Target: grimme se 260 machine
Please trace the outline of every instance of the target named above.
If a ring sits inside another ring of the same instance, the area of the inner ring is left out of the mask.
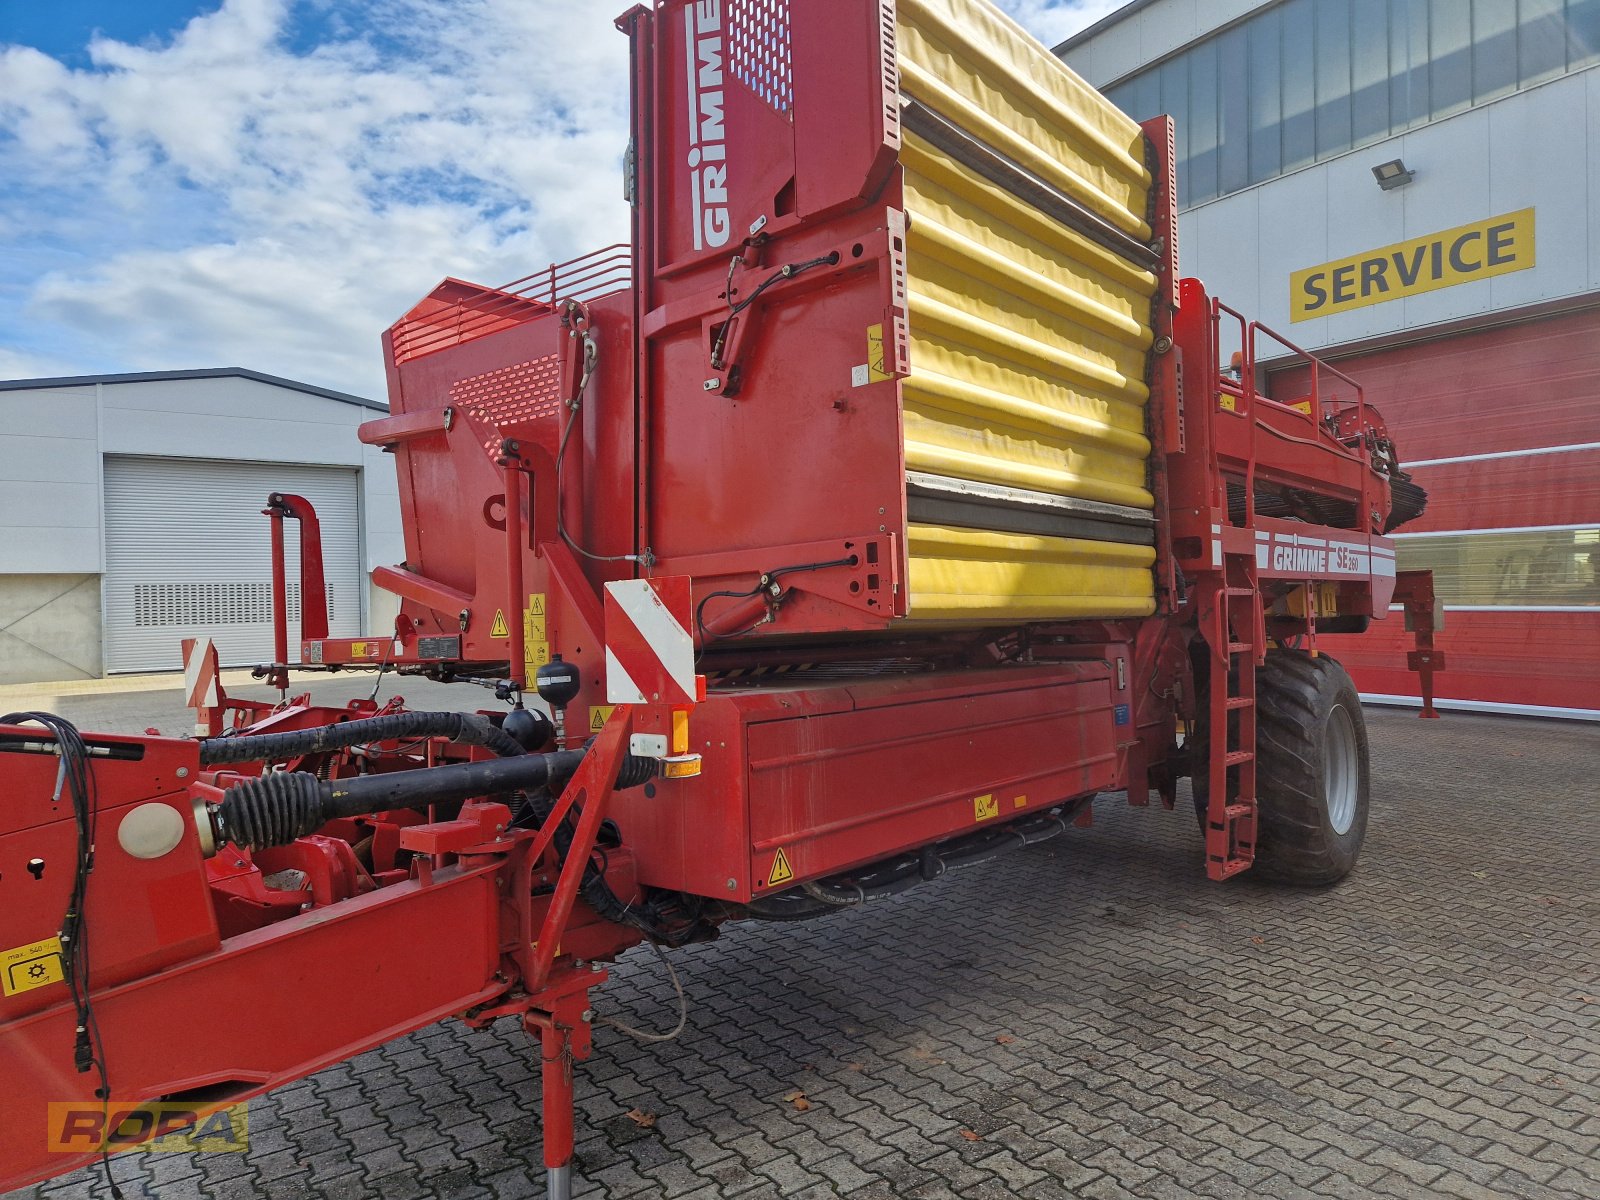
[[[631,242],[495,289],[447,279],[384,335],[392,411],[359,433],[392,453],[399,476],[407,560],[374,576],[403,602],[392,634],[327,638],[316,516],[300,497],[271,497],[280,643],[270,675],[285,688],[288,669],[384,669],[496,685],[496,712],[200,700],[201,738],[83,734],[48,714],[10,714],[0,725],[1,1188],[37,1181],[152,1133],[152,1102],[229,1105],[441,1019],[522,1021],[542,1053],[544,1154],[551,1196],[570,1191],[573,1069],[591,1052],[591,993],[623,950],[715,938],[729,922],[824,917],[1087,823],[1096,792],[1172,805],[1189,775],[1211,878],[1253,869],[1289,883],[1330,884],[1353,867],[1369,813],[1367,737],[1351,680],[1316,644],[1405,605],[1419,635],[1413,667],[1434,669],[1430,578],[1398,572],[1387,532],[1422,509],[1379,416],[1353,381],[1314,360],[1308,396],[1269,399],[1258,381],[1257,352],[1280,340],[1178,275],[1171,121],[1135,125],[984,0],[658,0],[619,19],[632,44]],[[284,521],[298,521],[302,638],[288,654]],[[52,1113],[102,1111],[79,1142]]]

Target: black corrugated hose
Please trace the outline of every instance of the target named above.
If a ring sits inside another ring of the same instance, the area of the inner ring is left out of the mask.
[[[269,734],[211,738],[200,741],[200,764],[205,765],[279,761],[308,754],[322,753],[370,742],[442,737],[458,743],[483,746],[503,757],[522,755],[525,749],[486,717],[476,713],[410,711],[339,723],[311,729]]]

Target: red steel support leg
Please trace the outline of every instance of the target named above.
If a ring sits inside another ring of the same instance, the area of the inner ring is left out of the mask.
[[[1406,631],[1413,633],[1416,649],[1408,653],[1408,668],[1418,674],[1421,705],[1420,718],[1437,719],[1440,714],[1433,708],[1434,673],[1445,668],[1445,655],[1435,647],[1434,635],[1443,625],[1443,611],[1434,594],[1432,572],[1425,570],[1398,571],[1394,600],[1404,606]]]
[[[507,547],[508,586],[509,677],[518,687],[526,687],[525,636],[522,615],[526,601],[523,594],[523,479],[519,460],[511,456],[512,448],[509,444],[503,457],[505,494],[505,527]]]
[[[272,572],[272,593],[274,636],[274,661],[267,683],[286,693],[288,685],[288,625],[286,575],[283,521],[283,515],[280,509],[274,506],[264,510],[270,519]]]
[[[574,1146],[574,1064],[587,1059],[593,1047],[589,987],[606,977],[603,972],[566,973],[547,990],[542,1005],[524,1014],[524,1029],[538,1038],[542,1065],[542,1118],[543,1154],[547,1175],[548,1200],[570,1200],[572,1189],[571,1171]]]
[[[526,1020],[528,1031],[538,1035],[542,1062],[543,1155],[547,1174],[547,1195],[550,1200],[571,1200],[571,1162],[574,1144],[573,1066],[574,1060],[571,1044],[571,1028],[556,1014],[530,1014]]]

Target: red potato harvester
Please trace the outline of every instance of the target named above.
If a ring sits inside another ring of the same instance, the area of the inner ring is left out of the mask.
[[[1366,733],[1351,681],[1316,645],[1404,606],[1426,698],[1438,657],[1430,576],[1397,570],[1389,532],[1425,504],[1359,385],[1178,277],[1171,121],[1131,122],[984,0],[832,0],[811,4],[660,0],[619,19],[632,47],[631,241],[494,289],[447,279],[383,336],[392,411],[360,433],[394,455],[407,558],[373,577],[402,600],[394,631],[357,640],[328,638],[316,513],[301,497],[270,496],[279,643],[265,676],[286,690],[290,670],[381,670],[492,685],[503,705],[476,713],[233,701],[220,694],[209,640],[187,645],[198,739],[83,734],[47,714],[13,714],[0,723],[0,1043],[9,1074],[0,1102],[0,1188],[40,1181],[158,1130],[147,1106],[161,1101],[193,1116],[258,1094],[436,1021],[519,1019],[540,1044],[549,1193],[570,1192],[573,1069],[591,1050],[590,994],[621,951],[718,937],[732,921],[820,918],[1088,823],[1097,792],[1174,806],[1179,778],[1190,775],[1211,878],[1254,870],[1291,883],[1331,883],[1355,864],[1369,806]],[[1257,391],[1257,354],[1267,350],[1307,362],[1310,393],[1288,405]],[[283,521],[298,521],[303,609],[298,655],[289,654]],[[200,1037],[173,1012],[224,1012]],[[297,995],[330,997],[309,1020]]]

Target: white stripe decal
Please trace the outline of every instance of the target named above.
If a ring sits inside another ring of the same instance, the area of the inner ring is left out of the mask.
[[[696,693],[693,638],[660,600],[647,581],[639,580],[640,587],[611,587],[610,593],[627,618],[633,623],[669,676],[692,698]]]
[[[1434,706],[1439,709],[1577,720],[1600,720],[1600,709],[1548,706],[1468,700],[1434,698]],[[1366,703],[1420,708],[1420,697],[1393,694],[1361,693],[1359,698]]]
[[[200,670],[211,647],[211,639],[207,637],[199,637],[193,642],[190,654],[184,665],[184,683],[186,695],[192,695],[198,682]]]
[[[697,99],[697,64],[696,59],[697,33],[694,3],[689,3],[684,7],[685,29],[686,76],[688,108],[689,145],[692,150],[698,145],[700,122]],[[701,214],[700,172],[691,170],[693,248],[698,251],[703,247]],[[698,151],[694,158],[698,162]]]
[[[643,704],[649,702],[608,646],[606,650],[606,667],[607,699],[609,703]]]
[[[1583,443],[1466,455],[1408,462],[1404,464],[1406,469],[1515,458],[1541,456],[1555,454],[1600,450],[1600,442]]]
[[[1444,612],[1477,612],[1535,614],[1548,613],[1585,614],[1600,617],[1600,606],[1550,605],[1490,605],[1444,604]],[[1404,604],[1390,604],[1390,612],[1404,611]]]
[[[1595,529],[1600,522],[1589,522],[1578,524],[1510,527],[1414,532],[1396,532],[1386,535],[1390,538],[1398,540],[1407,539],[1458,536],[1543,532],[1560,532]]]

